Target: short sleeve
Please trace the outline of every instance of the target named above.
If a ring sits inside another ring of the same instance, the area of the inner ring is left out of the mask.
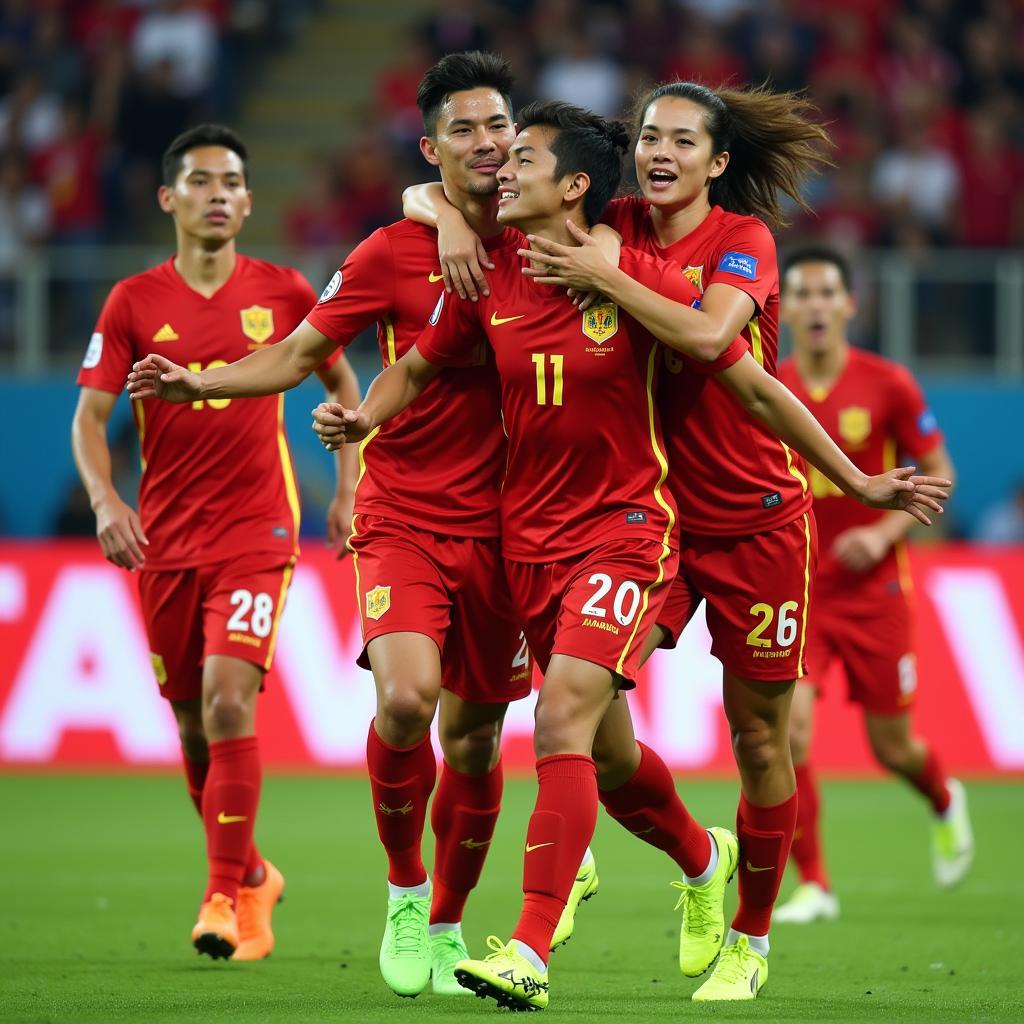
[[[95,388],[117,394],[125,388],[127,377],[136,358],[131,332],[131,311],[130,300],[124,282],[119,282],[111,291],[103,307],[88,345],[77,379],[78,385]]]
[[[778,286],[778,272],[775,242],[767,226],[755,218],[743,218],[726,232],[715,246],[715,254],[704,289],[715,283],[730,285],[748,294],[759,310],[763,309],[768,298]]]
[[[890,396],[892,411],[892,429],[899,451],[912,459],[916,459],[937,447],[943,440],[943,435],[921,389],[911,374],[902,367],[896,367],[891,381]]]
[[[335,273],[305,318],[318,331],[342,347],[346,346],[363,330],[384,316],[394,305],[394,259],[390,243],[383,230],[379,229],[358,245]]]
[[[417,340],[416,346],[425,360],[436,365],[465,367],[473,364],[478,355],[478,349],[481,341],[486,342],[486,337],[479,318],[479,304],[442,291],[427,325]]]

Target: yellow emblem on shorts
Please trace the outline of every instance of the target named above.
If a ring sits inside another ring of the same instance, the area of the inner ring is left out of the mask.
[[[599,344],[603,344],[617,333],[618,325],[618,310],[616,305],[612,303],[605,303],[592,307],[582,313],[582,330],[585,335]]]
[[[366,593],[366,616],[371,619],[378,620],[390,609],[390,586],[377,586]]]
[[[702,278],[703,266],[691,266],[684,267],[682,273],[699,291],[703,293]]]
[[[166,670],[162,656],[151,652],[151,662],[155,677],[159,685],[162,686],[167,682],[167,675]]]
[[[849,444],[856,446],[862,444],[869,436],[871,432],[871,417],[869,409],[855,406],[840,410],[838,418],[838,430],[841,438]]]
[[[273,313],[272,309],[256,305],[240,311],[242,330],[245,335],[257,343],[261,343],[269,339],[274,333]]]

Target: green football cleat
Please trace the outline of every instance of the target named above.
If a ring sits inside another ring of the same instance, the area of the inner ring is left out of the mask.
[[[388,916],[379,958],[381,974],[388,985],[398,996],[415,997],[426,988],[431,976],[431,950],[429,940],[429,897],[408,894],[388,901]]]
[[[433,993],[440,995],[466,996],[473,993],[460,985],[455,976],[454,970],[457,963],[468,958],[468,951],[461,932],[453,930],[439,933],[429,937],[431,959],[431,977]]]
[[[772,915],[772,923],[787,923],[804,924],[822,920],[827,921],[836,920],[839,915],[839,901],[835,894],[825,889],[817,881],[799,884],[786,903],[776,907]]]
[[[736,943],[723,947],[711,977],[690,997],[695,1001],[733,1001],[754,1000],[768,978],[767,959],[751,949],[747,935],[741,935]]]
[[[718,849],[719,857],[718,864],[710,880],[701,885],[692,885],[685,882],[671,882],[672,886],[681,890],[675,910],[682,909],[679,949],[679,964],[681,972],[688,977],[696,977],[707,971],[720,951],[725,936],[724,905],[725,886],[735,874],[738,864],[738,844],[736,836],[725,828],[713,827],[708,830]]]
[[[506,945],[493,935],[488,937],[487,944],[493,952],[482,960],[465,959],[455,966],[455,976],[460,984],[482,998],[494,998],[500,1007],[515,1011],[535,1011],[544,1009],[548,1004],[548,974],[538,970],[519,953],[512,942]]]
[[[965,877],[972,863],[974,854],[974,839],[968,812],[966,794],[963,786],[957,779],[950,779],[947,783],[951,798],[950,805],[944,817],[936,820],[933,826],[933,871],[936,884],[943,888],[953,887]]]
[[[574,930],[575,915],[581,903],[589,900],[599,892],[599,880],[596,870],[596,863],[592,856],[588,862],[579,868],[566,905],[563,910],[550,943],[551,952],[570,940]]]

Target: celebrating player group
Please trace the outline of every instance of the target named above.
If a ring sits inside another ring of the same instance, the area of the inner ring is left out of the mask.
[[[352,553],[363,642],[359,662],[373,671],[377,708],[366,738],[373,813],[389,865],[380,973],[397,995],[477,993],[513,1010],[548,1006],[550,954],[573,933],[580,904],[599,889],[591,841],[600,804],[633,835],[665,852],[678,868],[679,968],[688,977],[711,971],[694,1000],[753,1000],[767,980],[772,911],[793,844],[804,883],[777,919],[811,920],[838,912],[817,845],[817,798],[806,760],[818,656],[843,659],[877,756],[926,795],[936,812],[935,877],[950,885],[968,869],[972,845],[963,791],[909,728],[913,656],[899,545],[913,520],[929,524],[951,487],[952,468],[916,386],[900,370],[877,410],[853,391],[862,373],[842,334],[851,309],[843,262],[817,252],[792,264],[782,314],[806,342],[784,387],[775,374],[781,286],[770,228],[781,223],[781,194],[801,204],[800,184],[827,156],[827,138],[800,97],[669,82],[637,104],[634,143],[639,196],[617,199],[628,129],[563,102],[532,103],[513,116],[509,65],[497,55],[474,52],[445,56],[421,80],[422,154],[442,181],[406,190],[406,216],[356,246],[314,304],[294,272],[240,257],[233,244],[250,203],[244,146],[227,130],[206,125],[171,144],[159,201],[176,222],[178,255],[162,267],[116,286],[84,361],[74,443],[107,558],[138,574],[158,682],[179,718],[188,784],[206,828],[209,876],[192,939],[201,953],[257,960],[273,948],[270,918],[284,881],[252,843],[260,781],[254,711],[296,554],[297,501],[276,396],[318,371],[331,394],[314,412],[314,430],[340,460],[328,531]],[[635,738],[626,695],[646,657],[674,643],[703,599],[742,787],[735,829],[695,821],[658,753]],[[542,676],[535,717],[537,799],[523,840],[523,908],[507,939],[492,934],[488,956],[472,959],[460,930],[464,907],[480,876],[502,801],[501,728],[508,703],[528,695],[535,666]],[[104,426],[126,375],[145,458],[139,515],[112,492]],[[811,606],[819,540],[811,500],[828,493],[820,570],[849,594],[869,585],[892,601],[855,620]],[[376,321],[383,368],[361,401],[341,350]],[[421,859],[428,802],[433,792],[434,873]],[[739,874],[739,907],[728,929],[722,912],[726,883]],[[817,294],[839,273],[843,305]],[[436,716],[443,759],[439,778],[429,730]],[[897,451],[919,459],[926,476],[895,465]]]

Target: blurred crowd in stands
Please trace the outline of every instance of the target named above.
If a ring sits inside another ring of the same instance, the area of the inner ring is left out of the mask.
[[[813,183],[810,198],[818,216],[811,224],[795,222],[793,232],[812,230],[852,246],[894,246],[912,250],[937,245],[1004,247],[1024,242],[1024,8],[1020,0],[636,0],[592,3],[587,0],[446,0],[412,36],[376,85],[376,103],[400,152],[409,154],[420,134],[414,95],[421,72],[442,53],[476,46],[498,50],[512,61],[519,83],[518,103],[533,98],[564,98],[611,116],[627,114],[634,95],[654,81],[676,78],[698,80],[712,86],[770,82],[777,90],[809,89],[836,143],[835,171]],[[404,172],[417,180],[424,173],[413,158]]]

